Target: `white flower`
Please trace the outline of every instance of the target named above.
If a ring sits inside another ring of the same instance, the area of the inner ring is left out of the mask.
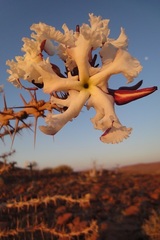
[[[76,31],[71,31],[64,23],[63,28],[64,34],[52,27],[42,23],[32,25],[31,29],[35,32],[30,36],[34,39],[23,39],[24,44],[22,49],[25,53],[24,57],[20,57],[16,58],[16,62],[12,61],[6,61],[10,68],[9,72],[10,76],[8,80],[15,84],[17,78],[22,78],[31,82],[43,83],[43,91],[48,94],[54,94],[51,98],[51,102],[64,109],[60,114],[50,113],[46,118],[46,122],[47,126],[40,126],[40,130],[45,133],[51,135],[55,135],[66,123],[79,115],[83,106],[87,106],[88,111],[92,106],[95,110],[96,114],[91,120],[95,128],[104,132],[100,138],[102,142],[111,143],[117,143],[128,137],[131,132],[131,128],[128,128],[122,125],[115,113],[114,106],[114,97],[108,92],[108,82],[111,76],[115,74],[123,74],[128,82],[132,82],[135,77],[137,77],[142,68],[138,60],[130,55],[127,50],[128,40],[123,27],[117,40],[108,38],[110,31],[108,28],[109,19],[103,20],[99,17],[89,14],[90,20],[90,25],[86,24],[77,27]],[[59,57],[63,60],[67,69],[67,75],[64,77],[59,70],[57,71],[50,62],[49,58],[44,59],[42,55],[43,50],[50,55],[57,53]],[[93,51],[99,48],[100,48],[101,67],[95,67],[95,60],[92,56]],[[58,92],[66,92],[68,97],[64,99],[55,94]]]

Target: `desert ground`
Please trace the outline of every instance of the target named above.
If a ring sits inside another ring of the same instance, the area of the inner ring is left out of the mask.
[[[66,166],[59,167],[58,171],[50,168],[41,170],[22,169],[15,166],[5,166],[1,161],[0,168],[0,239],[9,240],[31,240],[66,239],[109,240],[127,240],[160,239],[160,226],[154,226],[158,223],[156,218],[159,213],[160,217],[160,163],[148,164],[141,164],[134,166],[128,166],[112,171],[104,169],[100,171],[93,169],[79,172],[75,172]],[[152,220],[155,221],[151,231],[147,226],[152,224]],[[157,214],[153,220],[153,213]]]

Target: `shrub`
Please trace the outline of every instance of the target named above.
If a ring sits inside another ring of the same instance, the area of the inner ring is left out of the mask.
[[[0,179],[0,187],[3,188],[1,187],[5,186],[4,180],[1,176]]]
[[[150,237],[151,240],[159,240],[160,238],[160,214],[154,210],[152,210],[152,212],[148,220],[146,220],[142,227],[144,232],[145,232],[146,235]]]
[[[52,173],[57,174],[69,174],[73,172],[73,169],[69,166],[65,165],[61,165],[61,166],[56,167],[52,169]]]

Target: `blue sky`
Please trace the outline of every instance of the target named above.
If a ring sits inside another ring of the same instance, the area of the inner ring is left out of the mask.
[[[91,13],[102,16],[102,18],[110,19],[109,27],[111,31],[110,38],[117,38],[120,32],[120,27],[124,27],[129,40],[129,52],[141,62],[143,69],[132,85],[143,78],[143,87],[148,87],[157,85],[160,89],[160,0],[137,0],[133,1],[123,0],[83,0],[79,1],[67,0],[47,0],[43,1],[39,0],[30,0],[26,1],[20,0],[0,0],[0,29],[1,33],[0,44],[0,85],[4,84],[7,101],[8,106],[17,106],[22,104],[19,94],[22,93],[29,102],[29,96],[22,90],[16,89],[11,83],[7,82],[6,64],[6,60],[12,59],[17,55],[22,55],[21,49],[23,37],[30,37],[31,32],[29,27],[34,23],[43,22],[53,26],[60,30],[64,22],[71,29],[75,29],[76,24],[88,23],[88,14]],[[92,162],[96,160],[98,166],[102,166],[108,168],[142,162],[160,161],[160,95],[159,90],[149,96],[124,106],[116,106],[116,112],[122,124],[134,128],[129,138],[121,143],[115,145],[102,143],[99,139],[101,132],[94,129],[89,119],[94,116],[94,112],[83,109],[79,117],[65,126],[54,138],[44,135],[38,130],[37,136],[36,147],[34,148],[33,132],[24,130],[21,134],[21,136],[17,135],[13,147],[16,151],[16,155],[8,160],[16,160],[19,166],[24,166],[25,161],[36,161],[40,168],[45,167],[54,167],[63,164],[71,165],[75,170],[92,167]],[[126,80],[120,74],[110,78],[110,87],[117,88],[126,84]],[[10,151],[11,141],[9,137],[5,137],[5,145],[0,141],[0,154],[6,152]],[[3,109],[2,98],[0,99],[0,109]],[[39,125],[44,124],[44,119],[38,121]],[[40,93],[38,98],[43,98],[44,94]],[[61,61],[57,63],[62,67]]]

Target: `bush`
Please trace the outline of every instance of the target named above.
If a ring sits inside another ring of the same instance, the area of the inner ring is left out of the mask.
[[[151,240],[159,240],[160,238],[160,214],[154,210],[152,210],[152,212],[148,220],[144,221],[146,222],[144,223],[142,229],[143,227],[143,230],[147,236],[149,236]]]
[[[1,188],[5,186],[4,180],[1,176],[0,178],[0,186]]]
[[[61,165],[61,166],[56,167],[52,169],[52,173],[57,174],[69,174],[73,172],[73,169],[69,166],[65,165]]]

